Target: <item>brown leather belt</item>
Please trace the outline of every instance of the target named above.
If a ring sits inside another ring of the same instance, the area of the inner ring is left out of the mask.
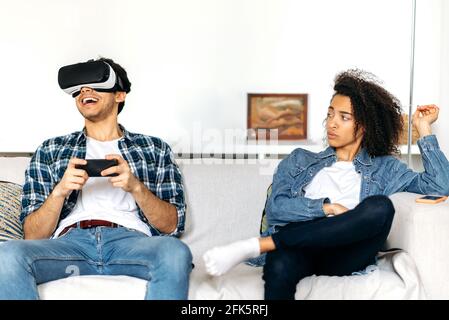
[[[108,221],[104,220],[97,220],[93,219],[95,220],[83,220],[68,226],[64,228],[60,234],[58,235],[60,236],[64,235],[66,232],[72,228],[79,228],[84,229],[102,226],[114,228],[115,228],[121,225]]]

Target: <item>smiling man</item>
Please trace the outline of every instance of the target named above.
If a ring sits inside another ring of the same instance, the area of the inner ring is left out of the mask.
[[[25,174],[25,183],[23,189],[21,218],[26,241],[10,241],[0,246],[0,299],[39,299],[37,285],[46,282],[70,276],[75,267],[79,275],[126,275],[148,280],[145,299],[188,299],[188,281],[192,266],[192,257],[189,248],[177,238],[184,230],[185,208],[184,191],[181,174],[174,160],[170,147],[162,139],[129,132],[118,122],[118,115],[124,107],[126,95],[130,92],[131,84],[125,70],[111,59],[101,59],[62,67],[59,71],[58,79],[61,89],[75,98],[76,106],[83,117],[85,126],[83,130],[68,135],[47,140],[38,147]],[[115,165],[97,168],[99,172],[98,176],[88,169],[93,162],[89,159],[115,160]]]

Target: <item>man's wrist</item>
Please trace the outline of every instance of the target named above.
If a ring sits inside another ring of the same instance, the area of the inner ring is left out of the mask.
[[[65,199],[66,196],[63,193],[57,185],[53,190],[53,192],[51,192],[51,195],[56,199]]]
[[[136,181],[134,186],[131,191],[131,194],[134,196],[141,194],[143,192],[143,188],[145,187],[141,181],[136,178]]]

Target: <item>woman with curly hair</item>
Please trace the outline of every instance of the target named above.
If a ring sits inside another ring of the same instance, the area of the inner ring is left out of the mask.
[[[341,276],[362,270],[375,262],[375,257],[388,237],[394,214],[394,208],[388,196],[397,192],[411,192],[423,194],[449,195],[449,162],[439,147],[436,136],[431,133],[431,125],[438,118],[439,108],[434,105],[419,106],[413,116],[413,124],[421,135],[418,144],[422,155],[425,171],[420,174],[411,170],[394,155],[398,154],[397,143],[403,127],[400,102],[395,97],[382,87],[372,74],[358,70],[350,70],[337,75],[334,87],[335,92],[331,100],[325,122],[329,147],[320,153],[315,153],[299,148],[281,161],[274,175],[271,194],[268,198],[265,209],[268,229],[261,237],[242,240],[207,251],[203,256],[208,274],[216,276],[222,275],[239,263],[251,258],[264,262],[263,277],[265,281],[265,299],[294,299],[297,283],[302,279],[313,274],[318,275]]]

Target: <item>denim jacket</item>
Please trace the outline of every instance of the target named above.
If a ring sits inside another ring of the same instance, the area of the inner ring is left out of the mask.
[[[360,202],[368,196],[379,195],[389,195],[399,192],[409,192],[422,194],[443,195],[449,195],[449,162],[440,149],[435,134],[419,138],[418,144],[422,157],[425,171],[421,173],[414,172],[398,159],[392,156],[370,157],[363,147],[353,161],[356,170],[361,176]],[[330,202],[328,198],[314,199],[306,198],[304,189],[321,169],[331,166],[337,160],[335,148],[329,147],[320,153],[314,153],[300,148],[296,149],[287,157],[280,162],[273,178],[272,192],[267,201],[266,210],[268,229],[263,235],[269,235],[275,233],[278,227],[283,226],[290,222],[295,222],[311,220],[325,216],[323,209],[323,203]],[[251,264],[263,264],[264,259],[255,258]]]

